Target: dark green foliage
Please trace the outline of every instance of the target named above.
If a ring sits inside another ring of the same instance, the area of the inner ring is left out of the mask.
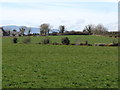
[[[49,44],[50,43],[50,39],[49,38],[45,38],[44,40],[43,38],[42,44]]]
[[[75,43],[71,43],[70,45],[77,45]]]
[[[55,43],[51,43],[54,45],[61,45],[57,42],[53,42]]]
[[[70,43],[70,39],[69,41],[68,37],[64,37],[64,39],[63,37],[61,41],[63,45],[69,45]]]
[[[31,40],[28,36],[28,38],[23,39],[23,43],[25,43],[26,44],[31,42]]]
[[[63,34],[65,30],[65,26],[64,25],[60,25],[59,28],[60,29],[59,33]]]
[[[63,35],[89,35],[89,33],[87,32],[73,31],[67,31],[63,33],[65,34]]]
[[[85,41],[85,44],[88,45],[88,41]]]
[[[17,43],[18,41],[18,39],[17,38],[13,38],[12,42],[13,40],[13,43]]]
[[[88,46],[92,46],[92,44],[88,44]]]

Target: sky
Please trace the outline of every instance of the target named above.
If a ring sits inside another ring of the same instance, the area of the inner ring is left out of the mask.
[[[74,30],[81,31],[84,29],[85,25],[91,24],[95,25],[102,24],[110,31],[117,31],[118,29],[118,0],[0,0],[0,26],[11,25],[25,26],[32,27],[39,27],[41,24],[46,23],[50,24],[51,28],[58,29],[59,25],[64,25],[66,26],[66,30]]]

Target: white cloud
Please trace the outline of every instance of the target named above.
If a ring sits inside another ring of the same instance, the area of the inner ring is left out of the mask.
[[[54,29],[55,28],[59,28],[57,27],[62,24],[66,26],[68,30],[74,29],[72,30],[83,30],[84,26],[88,24],[98,24],[100,23],[106,25],[110,23],[111,22],[117,22],[117,12],[102,13],[100,12],[92,12],[88,10],[79,9],[79,10],[72,9],[58,10],[60,11],[54,10],[39,10],[35,9],[37,10],[25,9],[14,9],[4,8],[4,10],[2,12],[2,22],[0,22],[0,24],[4,25],[13,24],[22,25],[33,26],[37,27],[41,24],[44,23],[48,23],[52,25]],[[114,25],[112,29],[116,27]]]
[[[41,24],[44,23],[48,23],[52,25],[54,29],[55,28],[58,28],[59,24],[60,26],[61,24],[66,26],[68,30],[72,30],[70,29],[77,30],[83,30],[84,26],[88,24],[94,24],[96,25],[100,23],[106,26],[111,30],[116,30],[117,28],[117,24],[116,26],[111,24],[110,23],[119,21],[118,20],[118,12],[114,11],[105,12],[101,11],[93,11],[89,9],[78,7],[75,8],[71,7],[58,7],[57,5],[49,9],[50,8],[44,8],[48,5],[44,5],[46,6],[39,9],[37,6],[37,9],[28,8],[24,7],[25,8],[17,7],[2,7],[2,14],[0,14],[0,17],[2,17],[0,21],[1,21],[0,24],[2,25],[6,25],[13,24],[20,25],[33,26],[37,27]],[[62,2],[62,5],[65,2],[90,2],[88,1],[95,2],[116,2],[119,0],[0,0],[0,2],[6,2],[23,3],[29,3],[36,2],[34,3],[41,2]],[[31,5],[30,3],[29,5]],[[74,4],[73,6],[75,6]],[[57,9],[54,9],[55,8]]]

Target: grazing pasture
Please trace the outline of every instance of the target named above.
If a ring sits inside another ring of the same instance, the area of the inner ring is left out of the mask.
[[[31,37],[32,43],[36,43],[40,42],[45,38],[49,38],[51,40],[51,44],[52,42],[56,42],[61,43],[61,39],[64,37],[68,37],[70,39],[70,43],[75,43],[89,41],[87,42],[93,45],[95,44],[93,43],[113,43],[113,41],[116,42],[118,42],[118,38],[112,38],[103,36],[99,36],[87,35],[65,35],[63,36],[44,36],[38,37],[40,36],[36,37],[31,36],[33,37]],[[25,37],[18,37],[20,43],[24,38],[27,38]],[[9,40],[8,44],[9,42],[10,44],[12,37],[11,39],[7,38],[6,40]]]
[[[19,43],[15,44],[12,43],[12,38],[14,37],[3,37],[3,44],[2,49],[3,51],[2,56],[3,54],[2,69],[3,70],[2,77],[2,84],[3,88],[56,88],[118,88],[118,47],[103,47],[87,46],[83,46],[61,45],[40,45],[35,43],[41,42],[44,37],[45,39],[45,35],[40,37],[30,37],[32,42],[28,44],[24,44],[23,45],[22,40],[27,37],[18,37]],[[69,38],[71,43],[80,42],[84,42],[87,40],[90,44],[99,43],[112,43],[114,39],[115,42],[119,41],[115,38],[112,38],[100,36],[82,36],[78,35],[76,36],[72,35],[74,36],[67,36]],[[51,42],[61,42],[61,38],[66,36],[51,36],[47,37],[50,38]]]

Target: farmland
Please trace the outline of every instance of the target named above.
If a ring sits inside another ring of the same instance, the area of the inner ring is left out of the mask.
[[[118,88],[117,82],[118,80],[118,47],[103,47],[87,46],[83,46],[61,45],[43,45],[35,44],[41,41],[41,40],[46,37],[43,36],[39,37],[31,37],[32,40],[30,44],[22,44],[21,41],[26,37],[18,37],[19,43],[17,44],[13,44],[12,42],[12,38],[14,37],[4,37],[3,40],[3,48],[2,46],[3,54],[2,68],[3,72],[2,75],[3,75],[2,79],[3,81],[2,82],[3,88],[56,88],[68,88],[66,87],[75,88]],[[118,41],[116,38],[112,38],[101,36],[83,36],[78,35],[74,36],[70,35],[72,36],[68,36],[72,44],[73,43],[80,41],[80,42],[84,42],[87,40],[90,44],[99,43],[112,43],[113,41],[117,42]],[[51,42],[58,42],[60,43],[61,38],[66,36],[50,36],[46,38],[50,38]]]

